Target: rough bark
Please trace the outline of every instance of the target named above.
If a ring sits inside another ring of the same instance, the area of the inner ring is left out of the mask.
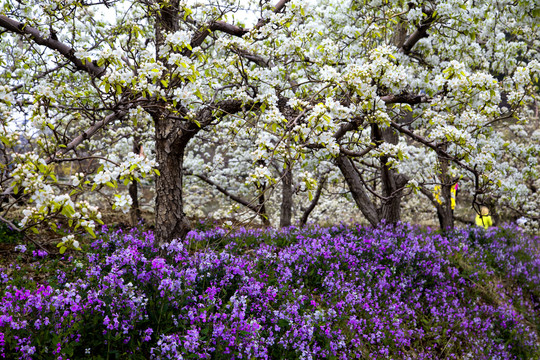
[[[292,217],[293,195],[293,171],[289,163],[286,168],[282,177],[282,199],[280,211],[280,227],[288,227],[291,225]]]
[[[370,223],[371,225],[376,226],[380,221],[379,215],[375,206],[369,197],[357,171],[348,157],[340,154],[336,159],[336,164],[342,173],[354,199],[358,207],[362,213]]]
[[[417,29],[408,37],[406,41],[404,41],[400,49],[400,51],[406,54],[409,54],[414,46],[423,38],[429,37],[428,31],[432,25],[433,25],[437,18],[436,14],[431,10],[427,9],[423,9],[423,12],[428,16],[417,25]]]
[[[398,173],[388,165],[389,159],[387,156],[382,156],[380,160],[380,177],[382,188],[381,205],[378,209],[374,202],[367,194],[368,190],[365,185],[360,175],[349,157],[342,153],[336,159],[336,163],[343,175],[354,199],[359,209],[369,222],[374,226],[378,225],[382,220],[390,224],[394,224],[400,221],[401,217],[401,203],[404,187],[408,181],[407,177]],[[372,140],[377,145],[385,142],[396,144],[398,140],[398,134],[391,128],[381,131],[377,124],[372,124]]]
[[[445,231],[452,230],[454,227],[454,218],[452,209],[445,203],[441,204],[437,204],[437,212],[439,223],[441,230],[447,232]]]
[[[407,181],[406,177],[398,173],[389,166],[388,163],[390,159],[386,156],[382,156],[380,159],[381,175],[381,182],[383,194],[383,199],[379,213],[380,219],[390,224],[395,224],[401,220],[401,203],[404,187],[406,185]],[[395,144],[399,141],[398,135],[392,128],[388,128],[383,131],[381,131],[377,124],[372,125],[372,135],[375,143],[385,142]]]
[[[156,131],[155,132],[155,137],[156,159],[159,165],[158,167],[160,174],[156,179],[156,201],[155,220],[156,241],[160,244],[170,241],[177,238],[184,238],[190,229],[190,224],[183,210],[183,164],[185,147],[191,138],[186,136],[182,137],[178,136],[181,131],[181,125],[180,121],[175,121],[170,117],[158,115],[154,117]]]
[[[138,184],[136,180],[132,180],[128,187],[128,191],[132,201],[129,214],[130,214],[130,221],[132,226],[136,227],[142,218],[141,215],[141,211],[139,206],[138,195]]]
[[[451,189],[455,182],[451,178],[449,172],[449,159],[442,156],[438,156],[439,163],[440,169],[440,174],[439,176],[441,184],[441,191],[442,203],[437,205],[437,212],[439,219],[440,226],[442,231],[446,231],[450,230],[454,228],[454,218],[453,211],[451,207]],[[440,148],[446,152],[446,145]]]
[[[265,227],[270,227],[271,225],[267,212],[266,205],[266,193],[268,189],[266,182],[261,182],[257,187],[259,194],[257,198],[258,202],[258,214],[262,222]],[[263,160],[257,161],[257,165],[265,166],[265,164]]]
[[[200,130],[210,125],[217,118],[240,111],[247,105],[238,100],[227,100],[214,104],[210,104],[199,111],[197,115],[197,124],[181,117],[166,110],[166,103],[162,104],[162,110],[154,106],[148,109],[154,119],[155,127],[156,157],[160,174],[156,181],[156,240],[158,244],[167,242],[177,238],[183,238],[190,229],[190,224],[184,212],[182,191],[183,175],[183,165],[185,150],[188,143]],[[163,44],[166,33],[178,31],[181,13],[178,0],[170,0],[167,5],[160,9],[156,19],[156,53],[159,54],[159,50]],[[191,41],[192,48],[200,46],[211,31],[222,31],[231,35],[240,37],[248,32],[243,29],[220,21],[216,21],[202,27],[196,33]],[[265,206],[265,189],[263,185],[259,198],[259,214],[265,226],[270,226]],[[279,11],[288,0],[284,0],[277,5],[275,11]],[[185,50],[184,55],[190,57],[191,51]],[[182,86],[179,82],[176,86]]]

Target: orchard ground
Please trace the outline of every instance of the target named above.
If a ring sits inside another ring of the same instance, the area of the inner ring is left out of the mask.
[[[152,232],[141,229],[102,229],[95,240],[84,242],[79,252],[69,250],[61,256],[56,248],[39,249],[30,244],[13,251],[15,244],[3,244],[0,278],[0,357],[29,359],[149,359],[209,358],[218,359],[354,359],[538,359],[540,355],[540,257],[539,238],[524,235],[513,224],[490,229],[465,228],[443,235],[436,231],[405,224],[374,228],[354,225],[293,227],[277,230],[216,227],[200,222],[186,239],[157,247]],[[4,230],[3,240],[20,241]]]

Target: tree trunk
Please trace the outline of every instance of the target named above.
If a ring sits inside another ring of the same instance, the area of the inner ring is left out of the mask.
[[[449,228],[453,228],[454,224],[454,218],[451,212],[452,211],[450,206],[445,206],[445,202],[439,203],[437,199],[431,190],[429,190],[422,185],[419,189],[421,193],[425,195],[430,202],[435,206],[440,227],[443,231]],[[439,196],[439,199],[443,196]]]
[[[136,180],[132,180],[128,187],[128,191],[131,198],[132,202],[130,209],[130,216],[131,224],[134,228],[136,226],[142,218],[141,213],[139,206],[138,195],[138,183]],[[132,149],[135,154],[140,154],[141,146],[137,137],[133,138],[133,149]]]
[[[291,166],[288,162],[287,167],[284,172],[282,179],[282,199],[280,213],[280,227],[288,227],[291,225],[292,217],[293,195],[293,174]]]
[[[164,103],[147,110],[151,113],[155,127],[155,144],[156,158],[160,174],[156,180],[155,234],[156,244],[162,244],[178,238],[184,238],[190,229],[190,224],[183,210],[183,162],[186,145],[195,134],[184,131],[186,125],[177,117],[173,117],[166,109],[168,104]],[[170,0],[156,15],[156,57],[159,58],[159,50],[163,46],[166,33],[178,31],[180,15],[178,0]],[[169,67],[168,61],[164,61],[165,66]]]
[[[443,232],[445,232],[454,228],[454,219],[453,212],[450,206],[445,202],[442,203],[444,204],[438,204],[436,208],[437,208],[437,213],[440,227]]]
[[[259,188],[260,193],[258,197],[259,208],[258,209],[258,214],[262,222],[265,227],[270,227],[271,225],[266,209],[266,204],[265,193],[267,189],[266,185],[264,182]]]
[[[322,191],[326,182],[327,178],[328,177],[324,176],[323,177],[319,179],[316,193],[313,199],[308,207],[304,212],[300,220],[299,226],[305,226],[307,223],[309,216],[314,209],[318,203],[319,200],[322,193]]]
[[[388,156],[382,156],[380,159],[381,173],[381,180],[384,199],[379,210],[381,220],[385,220],[386,223],[391,224],[395,224],[401,220],[401,203],[404,187],[408,181],[406,177],[398,173],[387,165],[389,160]],[[382,131],[379,128],[375,123],[372,127],[372,133],[375,141],[382,141],[393,144],[397,144],[399,140],[398,134],[391,128],[388,128]]]
[[[352,161],[345,155],[340,154],[336,159],[336,163],[342,173],[354,199],[358,207],[362,213],[370,223],[371,225],[376,226],[379,224],[380,220],[379,215],[375,206],[372,201],[368,196],[357,171],[353,165]]]
[[[156,180],[156,222],[155,226],[156,236],[156,240],[159,245],[177,238],[184,238],[190,229],[190,224],[183,210],[183,164],[185,148],[191,137],[181,137],[181,133],[179,121],[162,115],[154,116],[156,130],[155,135],[156,157],[160,174]]]
[[[408,181],[407,177],[398,173],[387,165],[389,158],[385,156],[381,157],[380,164],[382,191],[382,202],[380,208],[377,209],[375,202],[371,200],[367,193],[366,187],[353,163],[347,156],[340,154],[336,159],[336,163],[344,176],[353,197],[359,209],[369,222],[376,227],[383,219],[387,223],[394,224],[401,220],[401,202],[404,187]],[[398,140],[398,134],[394,132],[391,128],[381,131],[377,124],[372,124],[372,140],[376,143],[386,142],[396,144]]]
[[[439,163],[440,167],[440,175],[442,204],[437,204],[437,212],[439,219],[440,226],[442,231],[445,232],[454,228],[454,218],[453,211],[451,207],[451,190],[455,183],[451,178],[449,172],[449,160],[441,156],[438,156]],[[443,150],[447,150],[445,146]]]

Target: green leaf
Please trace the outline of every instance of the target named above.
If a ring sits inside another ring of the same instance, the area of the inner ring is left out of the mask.
[[[85,230],[94,238],[96,238],[96,236],[92,228],[86,227],[85,226]]]
[[[161,176],[159,170],[158,169],[154,169],[154,171],[157,176]]]
[[[59,252],[61,253],[59,254],[64,254],[67,249],[67,247],[63,246],[61,247]]]

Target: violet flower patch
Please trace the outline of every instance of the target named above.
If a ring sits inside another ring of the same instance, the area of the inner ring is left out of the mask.
[[[13,270],[0,269],[0,357],[70,359],[93,357],[109,354],[109,358],[156,359],[200,358],[205,359],[388,359],[534,359],[540,356],[540,257],[538,253],[538,238],[525,237],[514,225],[495,229],[461,229],[445,236],[404,224],[391,227],[368,228],[359,226],[310,227],[275,230],[239,229],[233,232],[219,228],[191,232],[185,240],[176,240],[158,248],[151,232],[104,231],[91,246],[84,261],[67,259],[68,268],[55,270],[54,281],[49,284],[16,281]]]

